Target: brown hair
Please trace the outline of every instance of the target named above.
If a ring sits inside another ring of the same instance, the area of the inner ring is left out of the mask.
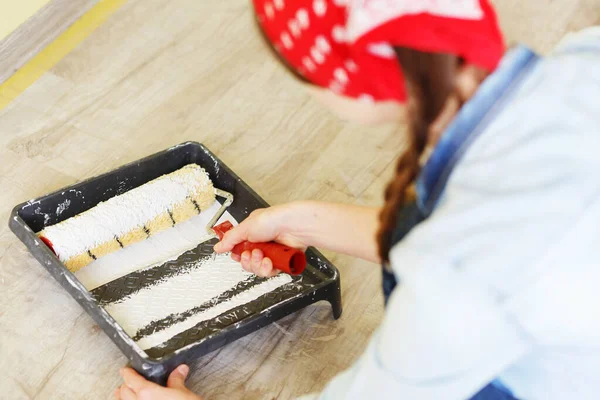
[[[409,147],[400,157],[396,165],[395,175],[385,190],[385,203],[380,213],[380,225],[377,235],[380,259],[384,262],[389,262],[389,252],[392,245],[392,234],[396,226],[399,210],[407,203],[414,200],[414,190],[411,190],[420,171],[420,159],[429,139],[430,127],[449,99],[456,91],[454,83],[458,65],[457,57],[447,54],[427,53],[405,48],[397,48],[396,53],[404,74],[408,96],[407,109],[407,115],[409,127]]]

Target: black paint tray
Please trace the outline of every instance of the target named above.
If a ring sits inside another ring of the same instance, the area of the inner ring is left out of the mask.
[[[152,381],[164,383],[168,375],[178,364],[190,362],[197,358],[285,316],[323,299],[331,303],[334,318],[339,318],[342,313],[339,271],[321,254],[311,247],[307,252],[308,265],[302,275],[294,277],[292,283],[282,286],[251,302],[228,311],[210,320],[202,322],[174,337],[160,347],[142,350],[108,313],[102,306],[126,296],[156,281],[178,272],[192,261],[212,256],[213,241],[203,243],[174,260],[130,274],[89,291],[76,278],[37,237],[35,232],[85,211],[104,201],[192,163],[202,166],[209,174],[216,187],[232,193],[235,201],[227,210],[236,220],[241,221],[253,210],[269,205],[259,196],[205,146],[194,142],[186,142],[119,168],[113,171],[16,206],[13,210],[9,222],[10,228],[27,247],[32,254],[90,315],[128,358],[135,369]],[[260,282],[261,278],[253,277],[242,282],[230,291],[199,305],[188,312],[193,313],[213,305]],[[170,321],[155,321],[152,329],[160,329]],[[68,208],[57,212],[59,205],[70,202]]]

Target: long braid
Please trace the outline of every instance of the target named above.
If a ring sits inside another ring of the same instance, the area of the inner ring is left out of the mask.
[[[379,254],[383,262],[389,262],[392,234],[396,227],[396,223],[399,211],[405,204],[413,199],[414,193],[411,189],[420,171],[419,161],[428,141],[429,128],[454,90],[454,75],[456,71],[457,59],[450,55],[426,53],[404,48],[397,48],[396,52],[404,73],[409,97],[407,110],[409,129],[409,147],[400,157],[396,165],[395,175],[385,190],[385,203],[380,213],[380,226],[377,236],[379,247]]]
[[[379,254],[382,260],[387,263],[389,251],[391,247],[392,234],[396,226],[396,221],[400,210],[403,205],[412,199],[412,194],[409,189],[418,175],[420,171],[419,159],[425,147],[426,141],[422,136],[413,135],[411,139],[408,149],[401,155],[396,164],[395,172],[395,176],[386,188],[384,198],[386,202],[379,215],[380,227],[377,234],[377,238],[379,245]]]

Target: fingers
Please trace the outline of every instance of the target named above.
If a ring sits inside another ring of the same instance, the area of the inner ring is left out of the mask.
[[[243,268],[247,271],[252,273],[257,274],[258,269],[264,257],[263,252],[259,249],[254,249],[252,252],[248,251],[243,252],[241,256],[241,263]]]
[[[127,387],[126,385],[122,385],[118,390],[119,394],[118,392],[119,397],[117,397],[117,399],[124,400],[137,400],[137,397],[134,391]]]
[[[273,268],[272,260],[268,258],[264,257],[263,252],[259,249],[254,249],[252,252],[248,251],[242,253],[240,262],[241,262],[243,268],[247,271],[255,274],[262,277],[270,277],[275,275],[279,272]]]
[[[256,275],[263,277],[271,277],[277,275],[280,271],[277,270],[273,268],[272,260],[269,258],[264,258],[261,263],[256,273]]]
[[[167,387],[182,390],[187,390],[185,384],[185,380],[189,372],[189,366],[183,364],[179,366],[173,371],[172,371],[168,378]]]
[[[248,235],[248,230],[249,224],[247,219],[241,223],[237,226],[226,232],[222,240],[214,246],[215,252],[220,253],[224,253],[232,250],[235,245],[247,239]]]
[[[253,269],[252,271],[251,262],[251,252],[247,251],[245,251],[241,254],[240,258],[240,262],[242,266],[242,268],[248,272],[254,273]]]
[[[138,393],[141,389],[146,388],[150,388],[154,387],[161,388],[156,384],[148,381],[131,368],[123,368],[119,371],[125,383],[125,386],[130,389],[135,393]],[[121,396],[123,399],[123,394],[121,391]]]
[[[174,399],[200,399],[196,396],[189,397],[191,394],[185,386],[185,380],[189,372],[189,367],[186,365],[181,365],[170,374],[167,383],[168,389],[148,381],[131,368],[121,368],[120,373],[125,383],[116,390],[114,394],[117,400],[143,400]]]
[[[264,256],[263,252],[259,249],[254,249],[251,254],[251,261],[250,259],[251,267],[252,271],[256,274],[258,274],[258,271],[263,260]]]
[[[222,240],[213,247],[217,253],[224,253],[232,250],[234,246],[243,241],[250,240],[251,230],[256,237],[256,233],[260,236],[265,234],[259,228],[257,233],[256,226],[262,225],[258,221],[260,220],[266,211],[266,209],[257,209],[251,213],[248,217],[238,225],[232,228],[230,231],[226,232]],[[257,241],[267,240],[267,238],[263,239],[259,237]]]

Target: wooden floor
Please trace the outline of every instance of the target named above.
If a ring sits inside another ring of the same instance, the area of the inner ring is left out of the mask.
[[[389,167],[403,145],[403,126],[365,128],[338,121],[301,91],[264,49],[252,26],[247,1],[131,0],[83,43],[0,112],[0,221],[6,221],[13,205],[102,172],[183,141],[197,140],[211,148],[267,201],[276,203],[305,198],[372,205],[380,204],[382,189],[391,172]],[[63,291],[2,222],[0,238],[0,397],[15,399],[107,399],[119,383],[118,370],[127,360],[84,311]],[[320,389],[334,376],[356,360],[383,315],[378,266],[329,253],[342,275],[344,313],[341,319],[333,322],[328,304],[319,304],[301,311],[198,360],[189,380],[192,389],[211,399],[286,399]],[[539,50],[548,52],[565,32],[600,22],[600,0],[543,0],[532,2],[511,0],[498,3],[502,24],[511,41],[524,41]]]
[[[0,84],[10,77],[14,72],[27,63],[32,57],[49,44],[99,0],[37,0],[36,2],[28,1],[16,3],[21,5],[21,9],[13,12],[22,18],[34,11],[37,6],[45,4],[25,21],[7,35],[2,35],[1,29],[5,27],[0,26]],[[10,1],[10,5],[1,5],[2,9],[15,7],[14,3]],[[17,16],[9,13],[9,17],[14,18]],[[0,24],[3,22],[0,14]]]

